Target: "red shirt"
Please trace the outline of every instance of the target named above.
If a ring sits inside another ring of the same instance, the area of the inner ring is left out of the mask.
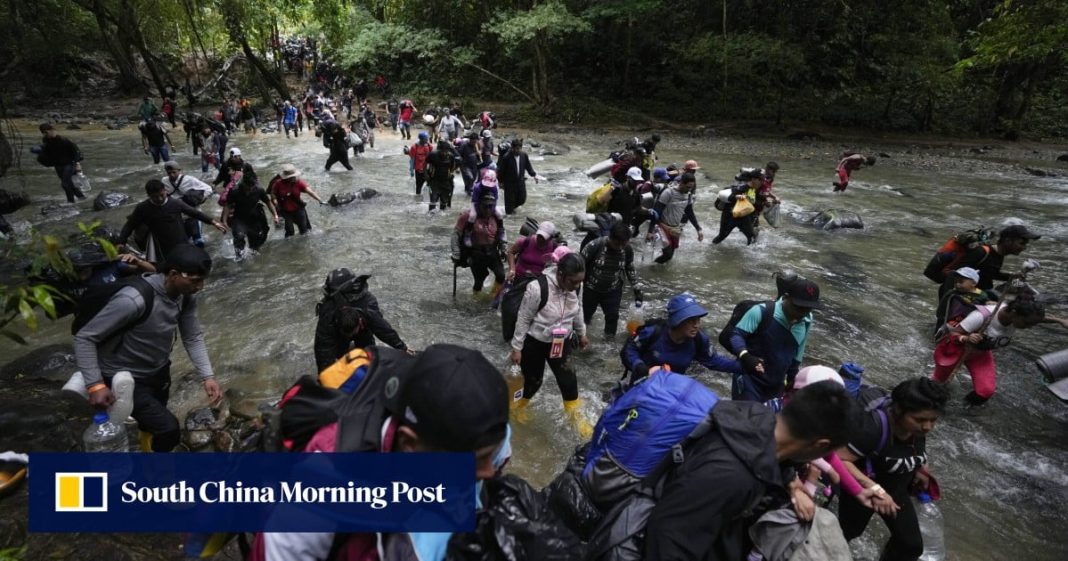
[[[295,181],[284,179],[277,179],[270,185],[272,193],[278,201],[280,210],[287,212],[295,212],[303,207],[300,194],[307,191],[308,187],[307,183],[299,179]]]
[[[414,167],[416,171],[420,172],[424,171],[427,157],[431,151],[432,147],[429,143],[423,145],[415,142],[409,149],[409,154],[411,159],[414,160]]]
[[[405,121],[410,121],[414,110],[414,106],[409,102],[402,102],[400,109],[400,114],[399,119]]]

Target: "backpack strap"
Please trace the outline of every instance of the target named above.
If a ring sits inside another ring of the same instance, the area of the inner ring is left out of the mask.
[[[537,281],[540,291],[539,303],[536,312],[540,312],[547,304],[549,295],[548,281],[544,274],[537,276]]]
[[[770,326],[774,318],[775,305],[776,301],[765,301],[763,304],[761,319],[756,330],[753,334],[762,333]]]

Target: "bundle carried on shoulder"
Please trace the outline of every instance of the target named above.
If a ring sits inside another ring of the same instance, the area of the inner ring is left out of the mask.
[[[946,241],[934,254],[923,271],[924,276],[936,283],[944,283],[947,275],[958,268],[968,252],[979,247],[983,248],[988,257],[996,234],[995,230],[980,226],[979,228],[959,232]],[[985,261],[986,257],[981,260]]]

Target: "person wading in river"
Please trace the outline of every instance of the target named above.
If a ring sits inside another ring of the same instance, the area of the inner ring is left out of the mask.
[[[189,239],[184,224],[184,217],[190,217],[213,226],[224,234],[228,230],[223,223],[208,216],[177,198],[169,197],[164,183],[158,180],[150,180],[144,185],[148,199],[138,204],[128,218],[119,235],[118,244],[123,246],[131,234],[140,226],[144,225],[151,234],[154,244],[143,248],[147,254],[151,262],[169,254],[176,246],[188,243]]]
[[[514,214],[517,208],[524,204],[527,196],[526,179],[527,174],[538,183],[537,174],[531,165],[529,157],[523,150],[523,139],[516,139],[511,142],[511,148],[506,155],[499,157],[497,163],[498,178],[504,191],[505,209],[505,214]]]
[[[284,221],[285,237],[290,237],[294,235],[294,224],[302,236],[312,228],[306,210],[306,205],[301,199],[301,194],[306,193],[322,205],[326,204],[308,185],[305,181],[299,179],[300,173],[293,164],[284,164],[280,173],[272,179],[269,185],[270,194],[279,213]]]
[[[75,203],[75,198],[84,199],[85,195],[73,182],[73,176],[81,171],[82,154],[75,143],[68,139],[59,135],[51,123],[42,123],[39,128],[43,136],[40,150],[36,158],[40,164],[49,167],[53,167],[61,182],[61,186],[69,203]]]

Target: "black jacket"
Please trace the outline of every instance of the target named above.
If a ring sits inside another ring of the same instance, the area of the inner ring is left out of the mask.
[[[356,289],[352,292],[334,296],[326,296],[317,307],[318,318],[314,342],[314,351],[318,371],[320,372],[331,365],[353,347],[363,348],[374,344],[375,337],[391,347],[401,350],[408,350],[406,346],[389,322],[383,317],[376,299],[367,289],[366,284],[358,284]],[[365,326],[352,336],[341,333],[339,325],[341,306],[350,306],[360,310]]]
[[[497,163],[497,172],[499,180],[504,184],[508,186],[521,186],[525,185],[526,175],[535,177],[536,173],[533,169],[530,162],[529,157],[525,152],[521,153],[512,150],[506,155],[499,157]]]
[[[152,234],[160,251],[161,256],[166,256],[172,248],[187,241],[187,236],[184,226],[184,221],[186,216],[193,218],[207,224],[212,224],[213,219],[180,199],[170,196],[163,205],[158,205],[150,200],[146,200],[138,204],[128,218],[120,233],[120,243],[125,243],[128,238],[138,226],[145,225]]]
[[[784,470],[777,461],[774,437],[775,415],[770,409],[759,403],[728,401],[720,401],[711,412],[715,427],[687,451],[685,461],[668,476],[661,497],[652,512],[646,530],[645,561],[676,560],[712,561],[744,559],[746,521],[767,494],[777,495],[780,500],[785,499]]]
[[[221,167],[216,177],[212,183],[213,186],[221,185],[225,187],[230,181],[232,177],[232,174],[240,170],[234,169],[230,166],[229,162],[225,162]],[[247,162],[242,162],[241,170],[244,176],[251,176],[254,181],[258,181],[253,167]]]
[[[58,167],[73,164],[83,160],[82,155],[76,144],[72,141],[62,136],[58,136],[51,139],[45,138],[41,145],[41,151],[38,155],[37,159],[40,164],[45,166]]]

